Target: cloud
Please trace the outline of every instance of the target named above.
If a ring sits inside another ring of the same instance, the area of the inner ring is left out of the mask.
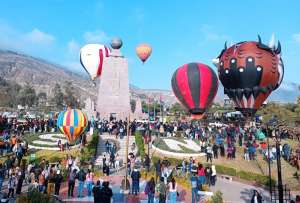
[[[74,39],[70,40],[67,44],[68,53],[71,55],[78,55],[80,49],[80,45],[74,40],[72,40]]]
[[[105,32],[100,30],[95,30],[97,31],[89,32],[85,32],[83,36],[84,40],[88,43],[102,43],[107,42],[109,41],[109,37],[108,36]]]
[[[39,52],[41,47],[47,47],[47,48],[55,42],[55,37],[52,35],[48,33],[44,32],[37,28],[35,28],[28,32],[26,32],[19,30],[8,24],[4,21],[0,19],[0,44],[1,48],[8,49],[12,49],[18,51],[27,52],[31,53],[30,54]]]
[[[205,24],[203,24],[202,26],[201,24],[200,31],[201,33],[204,37],[205,41],[221,41],[221,40],[223,41],[228,39],[229,37],[225,35],[217,33],[218,32],[215,32],[213,27],[209,25]]]
[[[25,42],[31,43],[33,44],[48,45],[52,44],[55,40],[55,37],[36,28],[34,28],[31,32],[27,33],[25,33],[23,38]]]
[[[296,33],[292,35],[293,38],[295,42],[300,43],[300,33]]]

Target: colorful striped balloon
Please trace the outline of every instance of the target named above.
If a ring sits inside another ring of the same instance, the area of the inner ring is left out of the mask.
[[[57,126],[61,132],[62,133],[67,137],[69,141],[72,141],[77,139],[84,131],[86,127],[88,122],[87,117],[81,110],[77,109],[68,109],[68,110],[60,112],[59,116],[58,114]]]

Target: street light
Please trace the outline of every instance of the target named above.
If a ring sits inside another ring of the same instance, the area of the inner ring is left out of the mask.
[[[278,189],[279,203],[283,203],[283,187],[282,182],[281,165],[281,161],[280,146],[280,136],[276,131],[276,127],[278,124],[278,120],[276,116],[273,116],[273,118],[269,120],[267,124],[268,128],[268,132],[269,136],[272,135],[272,131],[274,131],[275,135],[276,145],[276,150],[277,166],[278,184]],[[269,164],[269,168],[270,186],[271,184],[271,175],[270,162]],[[272,192],[270,189],[271,195],[271,199],[272,197]],[[271,127],[274,129],[269,129],[269,127]],[[268,156],[270,155],[270,151],[269,153],[268,151]],[[269,142],[268,140],[268,144],[269,146]],[[269,151],[269,149],[267,150]],[[271,189],[271,186],[270,187]]]

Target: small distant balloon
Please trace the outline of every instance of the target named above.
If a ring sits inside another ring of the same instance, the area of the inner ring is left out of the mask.
[[[86,127],[88,122],[87,117],[81,110],[77,109],[68,109],[68,110],[60,112],[58,116],[57,122],[57,126],[62,134],[64,134],[67,138],[69,142],[76,140],[84,131]]]
[[[136,49],[136,53],[137,55],[143,63],[149,58],[152,52],[152,49],[150,45],[146,44],[141,44],[137,46]]]
[[[80,60],[81,64],[85,70],[90,76],[92,80],[95,80],[96,78],[101,76],[103,68],[103,64],[106,58],[109,57],[110,53],[110,49],[104,45],[98,44],[88,44],[84,46],[83,46],[80,51]]]

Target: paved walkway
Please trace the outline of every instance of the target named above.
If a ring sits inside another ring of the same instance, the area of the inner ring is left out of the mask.
[[[118,153],[120,158],[124,160],[126,151],[125,152],[126,146],[126,137],[125,135],[122,139],[118,138],[117,140],[115,135],[110,135],[107,133],[103,133],[105,134],[99,135],[99,140],[97,148],[97,157],[95,163],[95,165],[100,166],[102,165],[102,159],[104,154],[106,154],[106,149],[105,144],[106,140],[113,140],[118,143],[119,143],[120,147],[119,151],[116,152]],[[129,149],[130,151],[130,147],[135,141],[135,137],[133,136],[129,136]],[[110,156],[106,155],[107,158],[110,158],[108,157]]]
[[[116,203],[142,203],[147,202],[147,197],[144,193],[144,190],[146,185],[146,181],[142,180],[140,183],[140,193],[138,196],[130,195],[125,195],[121,193],[120,192],[120,188],[122,177],[120,176],[110,176],[105,180],[109,180],[110,184],[111,189],[112,187],[113,193],[113,202]],[[60,197],[66,202],[70,203],[74,203],[83,202],[81,203],[89,202],[93,202],[93,197],[78,198],[68,198],[67,195],[68,188],[66,184],[67,183],[64,183],[60,193]],[[179,187],[179,197],[177,200],[178,203],[187,203],[191,202],[191,198],[188,191],[187,191],[181,187]],[[74,196],[75,197],[77,196],[77,185],[75,185]],[[87,192],[85,188],[84,193],[86,196]]]
[[[224,201],[227,203],[250,203],[253,192],[254,189],[258,190],[262,195],[265,203],[269,203],[270,201],[269,195],[267,191],[261,188],[259,188],[238,182],[226,180],[227,179],[218,178],[216,185],[210,188],[212,192],[221,191],[223,194]],[[140,186],[140,193],[138,196],[128,195],[129,196],[120,193],[120,185],[122,177],[120,176],[111,176],[105,180],[110,180],[110,186],[113,191],[113,203],[124,203],[128,202],[133,203],[147,203],[147,198],[144,193],[144,189],[147,181],[141,181]],[[69,203],[88,202],[93,202],[93,197],[77,198],[67,198],[67,191],[68,189],[65,183],[63,187],[62,186],[60,197],[65,201]],[[176,203],[187,203],[191,202],[191,193],[183,188],[179,186],[179,196]],[[77,184],[74,191],[74,197],[78,196],[77,195]],[[85,188],[84,194],[87,195],[87,192]]]
[[[263,198],[265,203],[271,202],[269,192],[261,188],[245,184],[239,182],[231,181],[224,179],[218,177],[216,184],[214,187],[210,187],[213,192],[220,191],[223,193],[223,197],[226,202],[231,203],[245,203],[251,202],[251,198],[253,194],[253,190],[255,189],[255,190],[259,191]]]

